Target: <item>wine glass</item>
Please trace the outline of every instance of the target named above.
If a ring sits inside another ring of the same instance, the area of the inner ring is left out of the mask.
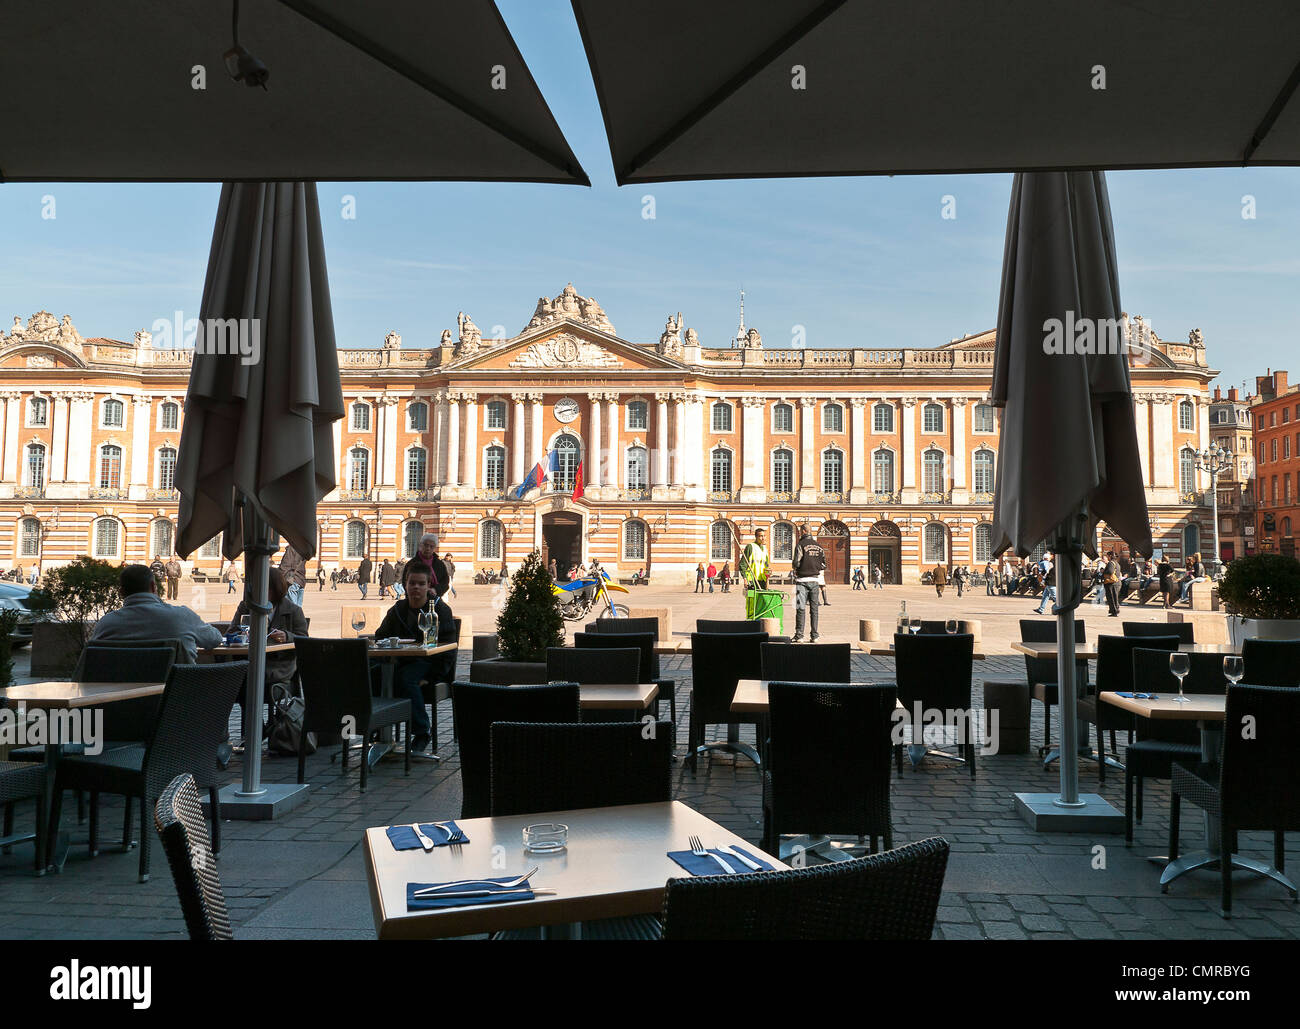
[[[909,624],[909,630],[913,636],[914,636],[920,633],[922,626],[922,620],[919,618],[911,618]]]
[[[1223,660],[1223,669],[1225,677],[1232,685],[1238,684],[1244,676],[1244,663],[1243,658],[1239,655],[1226,655]]]
[[[428,646],[429,642],[429,633],[432,626],[432,615],[428,610],[422,609],[419,613],[417,619],[417,623],[421,633],[421,640],[424,646]]]
[[[359,637],[366,624],[366,614],[361,611],[354,611],[351,617],[351,626]]]
[[[1183,695],[1183,683],[1185,678],[1190,671],[1190,655],[1180,652],[1171,652],[1169,660],[1170,672],[1179,679],[1179,695],[1175,700],[1179,703],[1186,703],[1190,700]]]
[[[246,646],[250,642],[250,618],[248,614],[240,615],[239,622],[239,627],[241,639]]]
[[[950,635],[955,635],[958,630],[958,620],[950,618],[951,619],[946,620],[945,627],[946,632]]]

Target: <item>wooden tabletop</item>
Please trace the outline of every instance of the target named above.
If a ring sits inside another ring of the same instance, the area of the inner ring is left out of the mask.
[[[652,683],[648,684],[580,684],[580,708],[586,710],[606,710],[631,709],[639,711],[649,706],[658,696],[658,685]]]
[[[895,652],[892,644],[875,643],[864,649],[872,656],[895,657]],[[972,656],[973,660],[986,660],[986,655],[981,652],[973,652]]]
[[[661,655],[670,655],[679,653],[684,645],[689,653],[690,647],[689,641],[679,640],[672,641],[659,641],[654,644],[654,653]]]
[[[13,686],[0,691],[0,697],[11,706],[22,703],[30,708],[59,709],[83,708],[116,702],[160,695],[164,692],[165,683],[109,683],[58,681],[49,681]]]
[[[731,706],[732,713],[763,714],[769,713],[769,680],[742,679],[738,682]],[[901,702],[896,701],[896,709],[904,709]]]
[[[223,644],[217,647],[207,648],[202,648],[199,653],[212,656],[248,656],[251,648],[247,645],[229,645]],[[295,650],[293,642],[277,643],[268,642],[264,651],[269,654]]]
[[[379,648],[371,644],[368,653],[370,658],[387,659],[429,657],[457,650],[459,644],[453,642],[426,647],[415,645],[405,646],[397,648]]]
[[[1102,701],[1144,717],[1160,720],[1189,720],[1222,721],[1225,716],[1226,697],[1222,695],[1204,695],[1186,694],[1187,703],[1179,703],[1176,699],[1177,691],[1158,691],[1156,700],[1121,697],[1113,692],[1102,692],[1099,697]]]
[[[374,923],[379,939],[428,939],[661,912],[667,879],[689,875],[667,855],[668,851],[689,850],[688,837],[695,833],[710,848],[738,845],[780,870],[787,866],[679,801],[501,817],[456,820],[471,842],[460,848],[438,847],[427,853],[420,849],[395,852],[382,826],[365,830],[366,864]],[[508,877],[522,874],[535,865],[540,868],[531,881],[535,887],[555,889],[557,894],[526,901],[407,912],[406,887],[409,882],[436,883],[479,876]],[[522,830],[527,824],[557,822],[569,825],[567,850],[552,854],[530,854],[522,848]],[[495,867],[493,859],[497,847],[505,857],[504,867]]]
[[[1035,658],[1055,659],[1058,655],[1058,646],[1056,642],[1042,643],[1013,642],[1011,646],[1013,650]],[[1181,653],[1196,654],[1240,655],[1240,649],[1228,644],[1181,644],[1178,649]],[[1098,660],[1098,649],[1096,643],[1090,644],[1076,644],[1075,655],[1077,660]]]

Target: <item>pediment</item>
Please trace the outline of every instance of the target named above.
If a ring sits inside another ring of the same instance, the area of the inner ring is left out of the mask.
[[[591,327],[567,320],[538,327],[510,340],[487,347],[453,361],[450,367],[460,370],[543,371],[567,372],[571,371],[642,370],[681,369],[681,364],[656,352],[654,348],[630,343]]]
[[[0,367],[9,368],[21,368],[38,370],[51,369],[85,369],[86,365],[79,355],[54,344],[44,343],[29,343],[20,341],[10,346],[6,346],[0,354]]]

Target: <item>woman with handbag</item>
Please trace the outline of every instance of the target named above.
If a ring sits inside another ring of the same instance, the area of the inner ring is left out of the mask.
[[[308,635],[307,621],[302,609],[288,597],[288,583],[283,573],[277,568],[270,568],[268,580],[268,599],[273,608],[268,624],[267,644],[278,644],[291,642],[294,635]],[[266,654],[264,679],[266,700],[271,703],[273,684],[290,684],[296,671],[296,660],[293,650]],[[249,613],[245,602],[241,601],[234,613],[232,624],[238,625],[241,617]]]

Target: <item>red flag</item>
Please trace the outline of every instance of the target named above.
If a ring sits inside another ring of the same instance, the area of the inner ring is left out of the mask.
[[[580,460],[577,465],[575,472],[574,486],[571,498],[575,501],[582,498],[584,493],[583,462]]]

